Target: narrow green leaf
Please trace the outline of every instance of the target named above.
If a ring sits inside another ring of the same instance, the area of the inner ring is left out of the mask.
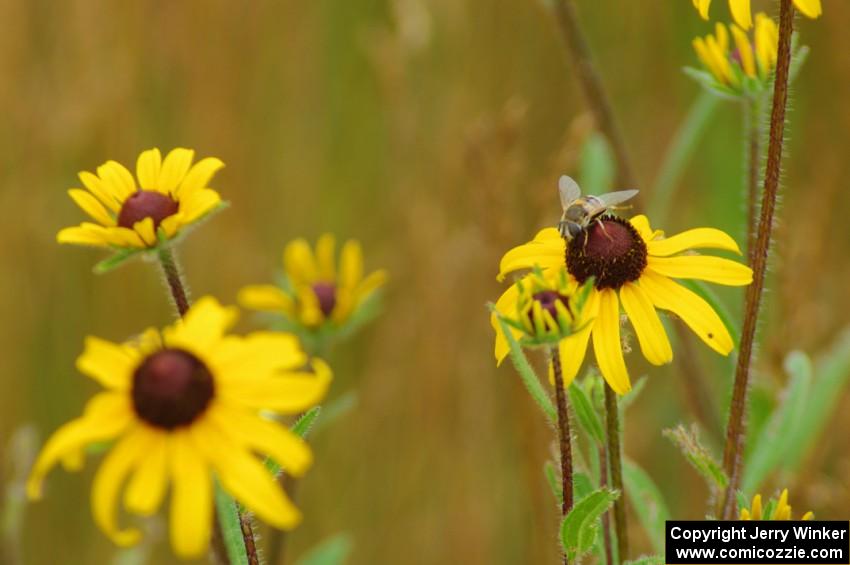
[[[568,389],[569,398],[580,425],[598,446],[604,445],[605,441],[605,433],[597,413],[594,409],[590,400],[583,389],[574,382]]]
[[[314,406],[302,415],[294,424],[291,429],[294,433],[303,438],[305,438],[310,431],[316,420],[319,416],[322,410],[322,406]]]
[[[642,375],[635,380],[631,390],[620,398],[619,405],[621,416],[621,421],[624,420],[623,414],[627,408],[631,406],[641,393],[646,385],[647,379],[646,375]]]
[[[612,152],[604,136],[598,132],[593,132],[582,145],[580,160],[580,185],[585,194],[602,194],[612,190],[616,167]]]
[[[586,553],[592,548],[599,529],[599,518],[613,503],[620,495],[615,491],[604,489],[599,489],[577,502],[562,522],[561,529],[561,542],[563,547],[570,559],[574,559]]]
[[[664,430],[663,434],[675,444],[685,457],[706,481],[712,491],[724,489],[728,483],[728,479],[725,473],[708,449],[700,443],[695,426],[689,432],[684,426],[680,425],[675,428]]]
[[[223,540],[231,565],[248,565],[247,555],[242,534],[241,526],[236,503],[233,498],[222,489],[216,481],[215,488],[215,502]]]
[[[116,251],[109,257],[97,263],[92,271],[97,275],[105,274],[117,268],[126,262],[133,259],[145,250],[142,249],[121,249]]]
[[[319,544],[300,557],[295,565],[340,565],[344,563],[353,549],[353,541],[351,535],[347,533],[341,533],[323,541]]]
[[[663,553],[665,549],[665,522],[671,519],[671,515],[660,490],[648,474],[634,462],[628,459],[623,460],[623,476],[624,488],[638,516],[645,531],[657,552]]]
[[[322,417],[314,426],[315,434],[321,430],[326,428],[352,411],[357,406],[358,400],[358,393],[354,390],[349,390],[338,397],[326,403],[322,410]]]

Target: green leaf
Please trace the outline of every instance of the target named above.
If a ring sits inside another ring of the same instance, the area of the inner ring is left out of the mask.
[[[605,433],[601,422],[590,400],[583,389],[574,382],[568,389],[569,398],[580,425],[594,441],[598,447],[605,444]]]
[[[689,432],[684,426],[680,425],[673,429],[664,430],[663,434],[675,444],[685,457],[706,481],[713,492],[724,489],[728,483],[728,478],[720,465],[709,451],[700,443],[695,425]]]
[[[647,473],[635,463],[627,458],[623,460],[623,476],[624,488],[639,518],[644,529],[651,541],[656,552],[664,553],[665,548],[665,522],[671,519],[670,513],[660,490]]]
[[[557,421],[557,414],[554,406],[550,398],[530,364],[522,348],[513,335],[502,317],[496,313],[501,330],[506,338],[510,349],[510,357],[524,385],[535,401],[549,420],[553,423]],[[495,312],[494,308],[491,305],[491,310]]]
[[[224,491],[217,481],[215,487],[215,503],[223,540],[231,565],[248,565],[247,555],[244,543],[237,504],[231,496]]]
[[[353,549],[353,541],[351,535],[347,533],[341,533],[323,541],[298,559],[295,565],[340,565],[345,562]]]
[[[352,411],[357,406],[358,400],[358,393],[354,390],[349,390],[335,399],[328,401],[322,409],[322,418],[315,425],[315,431],[316,433],[332,424]]]
[[[572,509],[562,522],[561,529],[561,543],[568,556],[572,560],[586,553],[593,547],[599,528],[599,518],[613,503],[619,496],[619,492],[606,489],[600,489],[593,492],[576,503]]]
[[[107,258],[97,263],[92,271],[97,275],[105,274],[117,268],[126,262],[133,259],[145,251],[145,249],[127,249],[121,248],[114,252],[114,254]]]
[[[710,93],[722,99],[729,100],[739,100],[740,96],[726,86],[720,83],[708,72],[690,67],[685,67],[681,70],[688,76],[694,80]]]
[[[593,132],[584,143],[581,150],[580,163],[580,184],[584,193],[589,194],[602,194],[612,190],[616,167],[612,152],[604,136],[598,132]]]
[[[647,381],[646,375],[642,375],[635,380],[631,390],[621,397],[618,405],[620,410],[621,420],[624,420],[623,414],[627,408],[631,406],[643,390]]]
[[[305,438],[310,431],[314,423],[322,411],[322,406],[314,406],[302,415],[290,429],[301,438]]]
[[[746,464],[741,489],[747,493],[754,492],[768,474],[782,464],[794,444],[799,443],[801,429],[799,425],[811,405],[808,400],[812,382],[812,366],[808,356],[801,352],[795,351],[786,356],[785,367],[790,376],[788,383],[783,393],[783,398],[756,440],[751,454]]]

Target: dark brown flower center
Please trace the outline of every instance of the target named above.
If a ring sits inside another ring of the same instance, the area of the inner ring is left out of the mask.
[[[151,425],[169,430],[191,424],[208,406],[214,395],[214,385],[212,376],[207,367],[195,356],[183,350],[177,349],[163,349],[148,356],[136,370],[133,377],[132,392],[133,405],[137,415]]]
[[[532,297],[541,307],[543,311],[550,313],[554,320],[558,321],[558,313],[556,305],[558,302],[562,303],[568,312],[571,313],[568,297],[564,296],[553,290],[545,290],[533,294]],[[528,313],[529,320],[534,325],[533,310]]]
[[[634,227],[626,220],[613,216],[605,216],[579,232],[577,236],[566,243],[566,261],[568,270],[581,284],[591,277],[595,278],[595,286],[599,289],[611,288],[617,289],[627,282],[635,281],[639,278],[647,264],[647,246]]]
[[[153,219],[155,230],[164,219],[176,213],[179,208],[178,203],[168,196],[155,191],[139,190],[128,197],[123,204],[118,217],[118,226],[128,228],[132,228],[135,223],[149,217]]]
[[[312,289],[319,303],[319,306],[323,314],[326,318],[330,316],[336,304],[336,286],[331,283],[318,282],[313,285]]]

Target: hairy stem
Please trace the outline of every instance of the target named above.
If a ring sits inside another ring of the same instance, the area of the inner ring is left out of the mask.
[[[638,188],[638,183],[627,152],[624,140],[614,117],[610,101],[599,74],[593,62],[587,41],[581,29],[572,0],[556,0],[554,4],[555,15],[565,40],[586,101],[594,117],[596,124],[609,141],[617,163],[617,188]]]
[[[615,530],[617,538],[618,558],[621,563],[627,559],[628,551],[628,537],[625,508],[625,499],[622,478],[622,464],[620,438],[620,428],[617,395],[606,382],[605,389],[606,426],[607,449],[610,468],[610,478],[611,486],[620,493],[613,506]]]
[[[746,408],[750,369],[761,298],[763,293],[766,267],[770,244],[772,226],[778,192],[787,100],[794,9],[790,0],[781,0],[778,55],[770,124],[770,133],[760,218],[752,258],[753,280],[746,293],[744,319],[724,451],[724,469],[730,479],[723,502],[722,516],[725,520],[734,518],[736,495],[741,479],[746,428]]]
[[[573,475],[571,433],[566,394],[564,387],[559,349],[556,345],[551,351],[554,378],[554,382],[557,410],[560,459],[563,500],[562,501],[562,514],[565,518],[573,507]],[[563,557],[563,564],[569,563],[566,552]]]

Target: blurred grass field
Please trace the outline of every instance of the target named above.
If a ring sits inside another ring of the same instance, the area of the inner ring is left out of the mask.
[[[0,209],[6,213],[0,228],[0,445],[22,425],[34,425],[41,439],[78,413],[96,386],[73,368],[86,334],[119,341],[145,327],[165,325],[172,315],[153,267],[136,261],[104,277],[90,274],[98,252],[58,246],[54,234],[82,217],[64,191],[78,184],[76,174],[112,158],[130,166],[143,148],[185,146],[228,164],[212,184],[232,206],[192,234],[180,251],[194,296],[210,293],[232,304],[241,285],[272,279],[285,242],[300,235],[313,240],[324,231],[362,240],[368,269],[386,267],[390,274],[382,317],[330,356],[336,376],[332,397],[357,389],[357,408],[313,438],[317,461],[296,495],[306,520],[289,538],[290,561],[326,537],[348,531],[354,542],[351,564],[486,564],[555,563],[557,515],[541,471],[552,435],[510,366],[495,368],[486,305],[502,292],[495,278],[500,254],[558,219],[556,178],[575,172],[579,151],[592,127],[554,22],[540,1],[428,0],[139,2],[0,0]],[[850,271],[850,199],[846,198],[850,140],[850,34],[850,3],[824,0],[825,17],[797,26],[811,54],[794,87],[782,204],[758,364],[759,386],[771,392],[783,385],[782,359],[795,347],[816,356],[850,321],[846,300]],[[711,29],[686,2],[576,1],[645,191],[645,203],[668,142],[699,90],[679,69],[696,63],[689,41]],[[626,358],[633,376],[649,374],[649,383],[626,417],[626,452],[661,484],[675,518],[700,519],[705,513],[706,488],[660,430],[692,419],[680,365],[652,369],[634,352]],[[700,225],[716,225],[743,241],[742,148],[739,107],[724,101],[676,191],[664,229],[669,233]],[[81,473],[52,472],[44,501],[28,506],[18,550],[28,564],[110,563],[116,552],[90,519],[88,496],[95,460]],[[769,487],[789,486],[795,508],[814,510],[820,519],[846,519],[850,502],[850,452],[844,433],[826,433],[812,450],[800,476],[790,483],[774,478]],[[722,410],[731,373],[729,362],[693,342],[714,394],[714,403]],[[166,543],[158,542],[149,563],[171,563]],[[829,429],[847,430],[850,410],[831,419]],[[637,524],[631,529],[637,552],[650,550]],[[735,313],[743,295],[739,290],[721,294]],[[728,18],[725,2],[715,2],[713,17]],[[246,312],[239,328],[256,327]]]

